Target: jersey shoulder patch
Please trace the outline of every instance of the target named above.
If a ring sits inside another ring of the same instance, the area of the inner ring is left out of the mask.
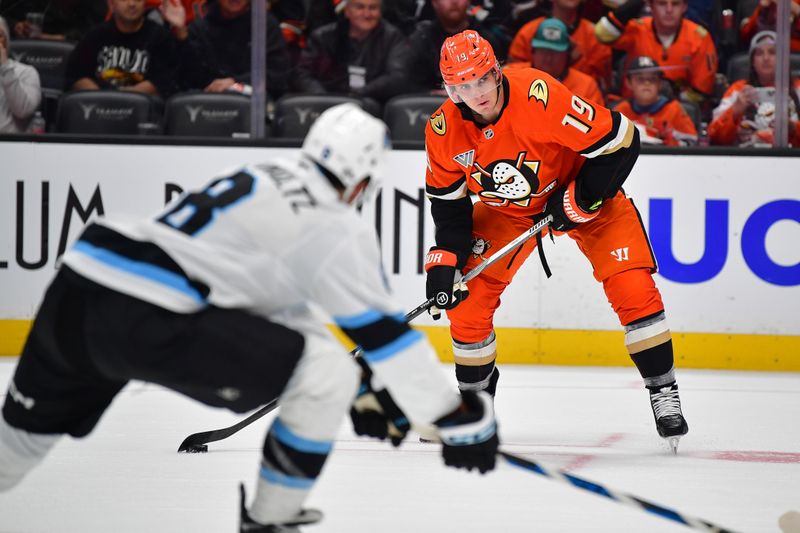
[[[444,110],[440,108],[440,109],[430,116],[429,122],[432,130],[436,135],[443,136],[447,133],[447,125]]]
[[[537,78],[531,82],[528,91],[528,100],[534,99],[533,100],[541,102],[546,111],[549,100],[549,95],[550,91],[547,82],[541,78]]]

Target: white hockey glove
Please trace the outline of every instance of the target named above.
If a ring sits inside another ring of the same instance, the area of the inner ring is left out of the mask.
[[[488,393],[481,391],[462,391],[462,404],[452,413],[436,421],[439,437],[442,442],[442,454],[446,465],[471,470],[476,467],[481,474],[494,469],[499,442],[492,398]]]

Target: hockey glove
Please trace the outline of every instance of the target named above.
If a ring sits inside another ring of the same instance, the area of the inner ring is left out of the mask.
[[[427,299],[434,298],[435,304],[428,310],[434,320],[438,320],[441,316],[441,309],[452,309],[468,296],[468,289],[465,282],[461,282],[461,272],[456,266],[458,261],[457,256],[454,252],[443,248],[432,247],[427,254],[425,262],[425,269],[427,274],[426,283],[426,295]]]
[[[476,467],[481,474],[494,469],[499,442],[496,432],[496,423],[494,415],[492,399],[487,392],[462,391],[462,404],[457,410],[435,422],[442,444],[442,454],[446,465],[471,470]]]
[[[579,224],[588,222],[592,220],[599,214],[602,204],[602,200],[599,200],[589,207],[585,208],[580,205],[576,191],[576,181],[572,181],[568,186],[559,188],[548,198],[544,214],[553,216],[553,220],[549,227],[557,231],[566,232],[576,228]]]
[[[376,379],[364,360],[360,357],[356,359],[362,368],[362,379],[358,394],[353,403],[350,414],[354,430],[357,435],[373,437],[382,440],[389,438],[393,446],[398,447],[411,427],[404,414],[393,400],[385,388],[375,386]]]

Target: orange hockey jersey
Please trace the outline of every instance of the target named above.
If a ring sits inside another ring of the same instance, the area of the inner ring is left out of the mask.
[[[539,70],[521,68],[504,71],[504,85],[508,102],[496,122],[482,127],[462,115],[461,110],[449,99],[429,119],[425,133],[428,167],[426,173],[426,192],[429,197],[444,200],[457,200],[465,197],[472,190],[486,205],[511,215],[526,216],[541,213],[548,197],[556,188],[574,180],[586,159],[614,151],[630,142],[635,127],[620,114],[575,95],[554,78]]]
[[[662,140],[664,145],[675,146],[686,144],[693,144],[697,139],[697,131],[692,120],[677,100],[664,100],[646,109],[639,108],[626,99],[614,108],[637,124],[643,127],[649,136]]]
[[[638,56],[649,56],[656,60],[662,68],[664,76],[677,84],[680,90],[690,88],[699,93],[707,96],[712,94],[718,63],[717,53],[710,35],[703,27],[684,18],[672,44],[666,47],[659,41],[654,28],[652,17],[645,17],[628,21],[621,35],[617,37],[615,32],[619,23],[611,12],[608,16],[614,27],[608,24],[608,19],[601,19],[596,28],[598,37],[615,48],[627,52],[628,63]],[[632,95],[627,80],[627,63],[624,69],[623,97],[628,98]]]
[[[570,39],[573,43],[578,56],[577,60],[571,64],[572,67],[593,77],[600,83],[610,84],[611,74],[611,61],[612,53],[610,47],[600,42],[595,35],[594,26],[590,21],[580,18],[575,28],[571,31]],[[523,62],[530,65],[532,56],[531,42],[539,26],[546,17],[539,17],[523,25],[513,39],[509,49],[508,62]]]

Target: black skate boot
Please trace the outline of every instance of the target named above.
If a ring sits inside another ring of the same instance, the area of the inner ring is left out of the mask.
[[[314,509],[304,509],[290,521],[280,523],[268,524],[261,524],[254,521],[249,515],[247,511],[245,501],[246,499],[244,485],[240,483],[240,533],[302,533],[298,526],[314,524],[322,520],[322,512]]]
[[[655,420],[657,430],[659,435],[667,440],[673,452],[677,455],[677,450],[680,437],[684,435],[688,432],[688,425],[682,413],[677,383],[675,383],[658,388],[649,388],[650,400]]]

